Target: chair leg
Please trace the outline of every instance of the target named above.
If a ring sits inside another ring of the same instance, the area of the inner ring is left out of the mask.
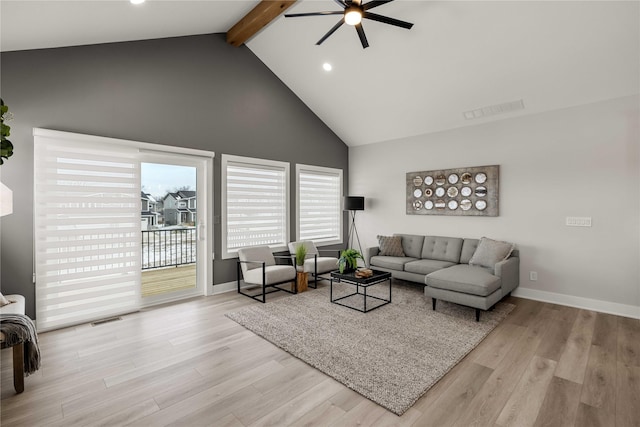
[[[13,347],[13,380],[15,391],[18,393],[22,393],[24,390],[24,343],[19,343]]]
[[[262,303],[266,303],[266,266],[264,263],[262,266]]]
[[[432,310],[435,311],[436,309],[436,301],[438,301],[434,298],[432,298]]]

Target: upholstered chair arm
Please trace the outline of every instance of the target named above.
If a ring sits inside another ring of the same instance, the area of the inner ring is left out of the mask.
[[[506,295],[514,290],[519,284],[519,257],[512,256],[509,258],[496,264],[495,263],[494,271],[496,276],[501,277],[501,286],[503,295]]]
[[[370,261],[371,257],[376,256],[379,254],[379,247],[377,246],[375,247],[370,247],[366,248],[364,252],[365,264],[366,266],[370,266]]]

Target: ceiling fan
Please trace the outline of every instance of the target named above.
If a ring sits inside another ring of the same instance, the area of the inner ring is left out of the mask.
[[[354,26],[362,44],[363,48],[369,47],[367,39],[362,26],[361,20],[364,18],[407,29],[411,29],[414,24],[369,12],[369,10],[395,0],[373,0],[363,4],[361,0],[333,0],[344,9],[341,11],[331,11],[304,13],[285,14],[285,17],[319,16],[328,15],[343,15],[341,20],[324,35],[315,45],[320,45],[340,27],[345,23]]]

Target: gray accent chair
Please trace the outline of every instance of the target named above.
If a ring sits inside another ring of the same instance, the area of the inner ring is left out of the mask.
[[[295,267],[291,265],[276,264],[276,257],[272,254],[271,249],[267,246],[255,246],[253,247],[243,248],[238,250],[237,272],[237,291],[241,294],[261,302],[265,303],[267,294],[279,291],[284,291],[290,293],[296,293],[297,285],[297,276]],[[248,293],[243,292],[241,285],[241,277],[245,284],[261,286],[261,293],[253,295]],[[278,285],[294,282],[293,290],[284,289]],[[284,256],[278,257],[286,260],[290,263],[290,257]],[[272,288],[268,292],[266,288]]]
[[[321,257],[320,252],[312,241],[296,241],[288,244],[289,251],[291,255],[292,259],[295,265],[295,254],[297,246],[302,244],[306,247],[307,253],[302,271],[309,273],[313,279],[313,286],[309,284],[310,287],[317,288],[317,280],[330,280],[322,275],[338,269],[338,257],[322,256]],[[330,252],[336,252],[334,250]]]

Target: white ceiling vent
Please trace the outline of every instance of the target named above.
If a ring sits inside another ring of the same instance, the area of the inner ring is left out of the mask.
[[[524,104],[522,98],[521,100],[504,103],[485,107],[477,109],[464,112],[464,117],[468,120],[501,114],[524,109]]]

